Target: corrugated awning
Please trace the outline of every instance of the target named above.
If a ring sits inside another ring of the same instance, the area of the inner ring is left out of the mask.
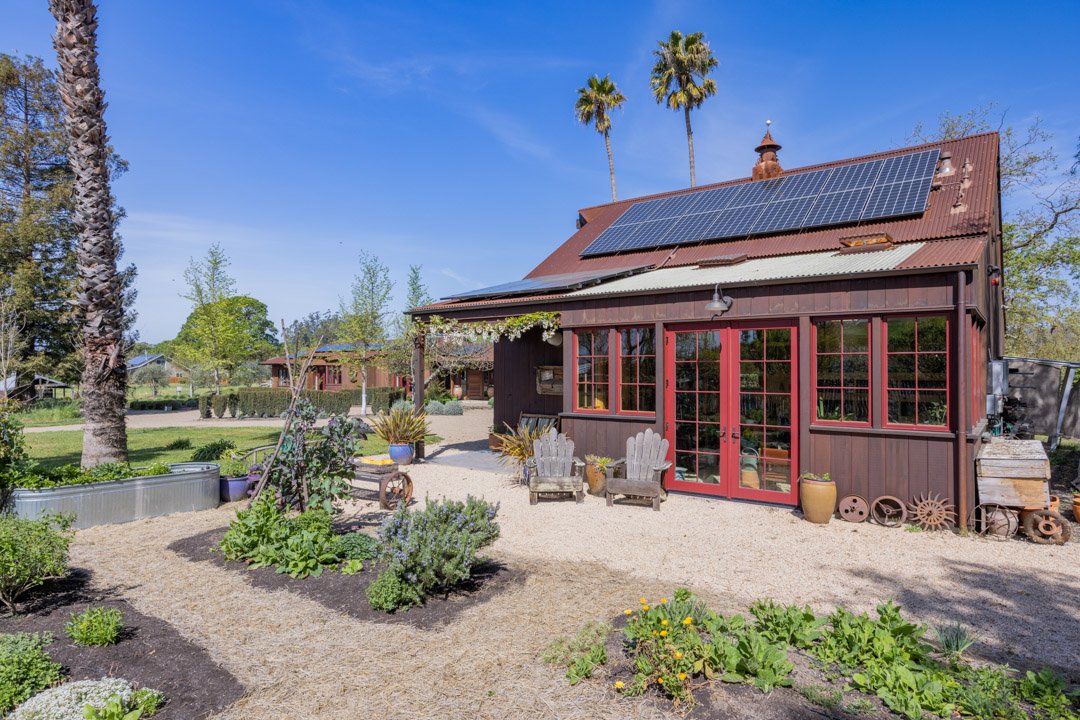
[[[568,293],[569,298],[616,294],[634,294],[686,288],[707,287],[716,285],[729,286],[798,279],[857,275],[901,270],[908,267],[907,261],[934,244],[925,242],[913,242],[882,250],[848,253],[837,250],[784,256],[752,259],[730,266],[684,266],[659,269]],[[982,242],[964,245],[965,253],[950,253],[937,267],[976,265],[982,247]]]

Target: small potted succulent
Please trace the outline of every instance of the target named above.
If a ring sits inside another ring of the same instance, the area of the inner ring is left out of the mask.
[[[523,482],[528,483],[530,470],[530,463],[534,454],[534,442],[542,436],[543,431],[535,427],[521,426],[515,429],[506,424],[507,433],[498,433],[500,459],[507,464],[520,466]]]
[[[403,406],[392,410],[388,413],[378,415],[371,422],[375,435],[389,444],[388,452],[391,459],[399,465],[410,465],[415,457],[415,445],[423,441],[428,431],[426,415],[422,410],[418,411]]]
[[[238,458],[230,457],[220,461],[220,497],[223,502],[234,502],[245,499],[248,495],[250,483],[250,468]]]
[[[606,487],[606,476],[608,468],[612,466],[615,461],[609,457],[590,455],[586,455],[585,478],[589,486],[589,493],[595,496],[600,496],[604,494]]]

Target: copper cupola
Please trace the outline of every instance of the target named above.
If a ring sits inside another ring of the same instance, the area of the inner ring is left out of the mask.
[[[782,146],[775,142],[771,135],[771,120],[766,120],[767,130],[760,144],[755,148],[755,152],[759,153],[759,158],[752,170],[751,180],[760,180],[778,177],[782,174],[782,169],[777,158],[777,152]]]

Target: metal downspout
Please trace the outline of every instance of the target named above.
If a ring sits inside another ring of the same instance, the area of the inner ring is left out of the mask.
[[[957,291],[956,314],[958,360],[956,413],[958,449],[958,511],[957,524],[962,529],[966,529],[969,512],[968,481],[970,470],[969,466],[967,441],[968,433],[968,405],[967,349],[969,335],[967,317],[965,271],[960,269],[957,273]]]

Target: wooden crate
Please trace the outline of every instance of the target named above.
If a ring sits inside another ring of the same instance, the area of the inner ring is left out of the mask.
[[[1046,507],[1049,503],[1049,492],[1050,464],[1041,442],[1033,440],[1017,440],[1002,438],[994,438],[991,443],[982,445],[976,458],[977,482],[980,503],[991,503],[1014,507]]]

